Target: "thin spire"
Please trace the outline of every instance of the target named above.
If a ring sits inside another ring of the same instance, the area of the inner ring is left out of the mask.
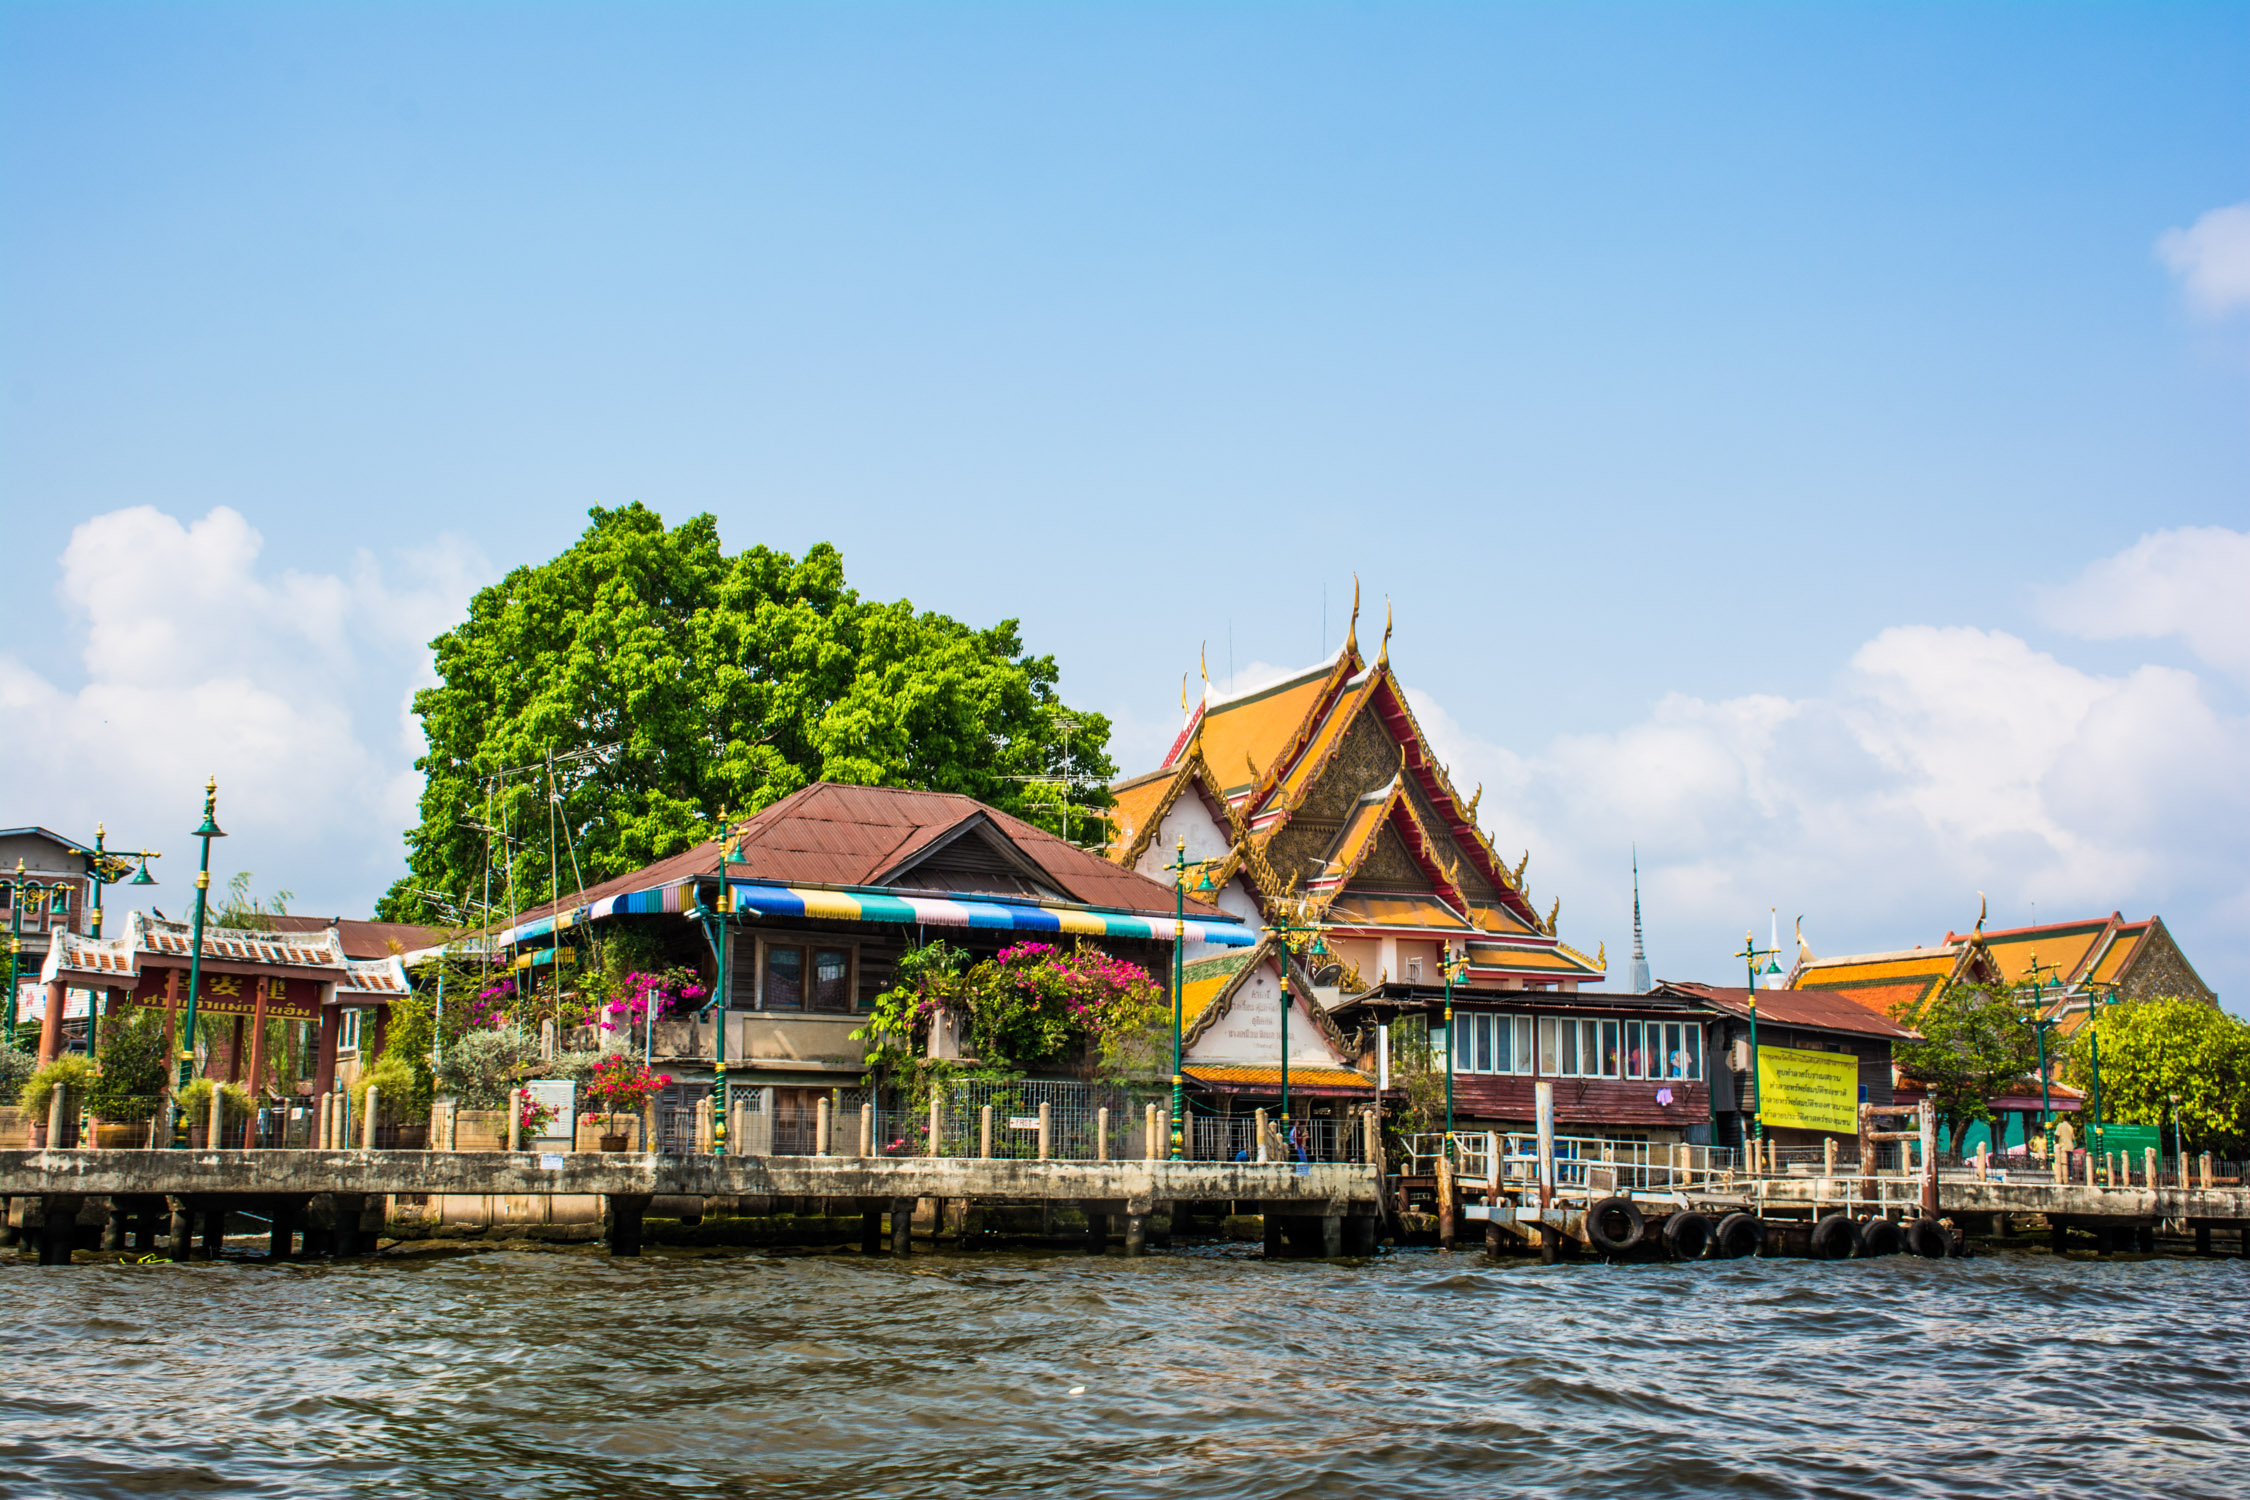
[[[1633,923],[1633,951],[1630,978],[1631,990],[1636,993],[1646,993],[1652,989],[1650,970],[1644,949],[1641,905],[1638,887],[1637,850],[1636,844],[1632,851]]]

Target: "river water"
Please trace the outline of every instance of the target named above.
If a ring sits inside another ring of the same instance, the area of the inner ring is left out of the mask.
[[[0,1402],[0,1495],[1054,1496],[1892,1495],[2239,1497],[2250,1491],[2250,1261],[2058,1260],[2031,1251],[1944,1262],[1783,1260],[1605,1267],[1407,1251],[1360,1265],[1275,1262],[1229,1247],[1126,1259],[1026,1253],[918,1254],[907,1264],[849,1254],[655,1254],[627,1262],[592,1253],[510,1251],[336,1264],[0,1266],[7,1378]]]

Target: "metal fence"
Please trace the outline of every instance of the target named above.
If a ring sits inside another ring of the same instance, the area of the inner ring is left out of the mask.
[[[1262,1159],[1256,1138],[1256,1115],[1216,1115],[1191,1112],[1192,1142],[1190,1153],[1195,1159],[1225,1161],[1290,1160],[1324,1163],[1360,1163],[1366,1160],[1365,1128],[1357,1111],[1338,1115],[1313,1115],[1291,1120],[1285,1132],[1278,1121],[1269,1121],[1270,1138]]]
[[[1739,1169],[1739,1154],[1732,1149],[1688,1144],[1559,1135],[1552,1137],[1554,1186],[1559,1189],[1586,1190],[1592,1182],[1607,1182],[1609,1191],[1663,1192],[1694,1184],[1705,1184]],[[1463,1184],[1522,1189],[1535,1186],[1539,1179],[1538,1136],[1531,1132],[1455,1132],[1450,1138],[1438,1132],[1410,1137],[1405,1165],[1409,1175],[1431,1175],[1441,1150],[1450,1157]]]
[[[1069,1081],[1022,1081],[954,1080],[940,1094],[938,1155],[975,1157],[983,1154],[983,1110],[992,1109],[992,1157],[1006,1159],[1037,1159],[1040,1154],[1040,1127],[1043,1105],[1048,1128],[1048,1155],[1052,1160],[1133,1159],[1146,1154],[1145,1105],[1156,1098],[1154,1091],[1134,1092],[1120,1087]],[[899,1140],[910,1147],[909,1154],[928,1154],[930,1122],[902,1120]],[[1101,1110],[1108,1109],[1106,1151],[1102,1146]]]

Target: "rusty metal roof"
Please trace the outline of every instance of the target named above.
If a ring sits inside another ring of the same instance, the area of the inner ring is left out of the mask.
[[[1760,1019],[1781,1025],[1904,1040],[1919,1039],[1919,1033],[1843,995],[1826,990],[1763,989],[1756,992],[1756,1010]],[[1665,982],[1658,987],[1662,991],[1701,998],[1730,1015],[1746,1018],[1750,1014],[1749,989],[1688,982]]]

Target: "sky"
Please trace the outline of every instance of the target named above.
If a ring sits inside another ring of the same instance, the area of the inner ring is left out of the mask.
[[[363,913],[397,873],[418,787],[408,696],[475,588],[568,546],[594,504],[716,515],[729,548],[837,543],[856,587],[984,624],[1008,617],[1060,664],[1069,701],[1111,714],[1127,772],[1155,765],[1201,654],[1222,690],[1312,662],[1337,645],[1357,577],[1365,641],[1394,617],[1393,657],[1428,730],[1574,945],[1627,953],[1634,849],[1658,976],[1725,980],[1745,929],[1802,921],[1816,953],[1911,947],[1973,922],[2159,912],[2232,1009],[2250,1005],[2250,6],[5,5],[0,6],[0,777],[13,823],[163,848],[155,906],[186,910],[203,778],[221,778],[219,869],[327,914]]]

